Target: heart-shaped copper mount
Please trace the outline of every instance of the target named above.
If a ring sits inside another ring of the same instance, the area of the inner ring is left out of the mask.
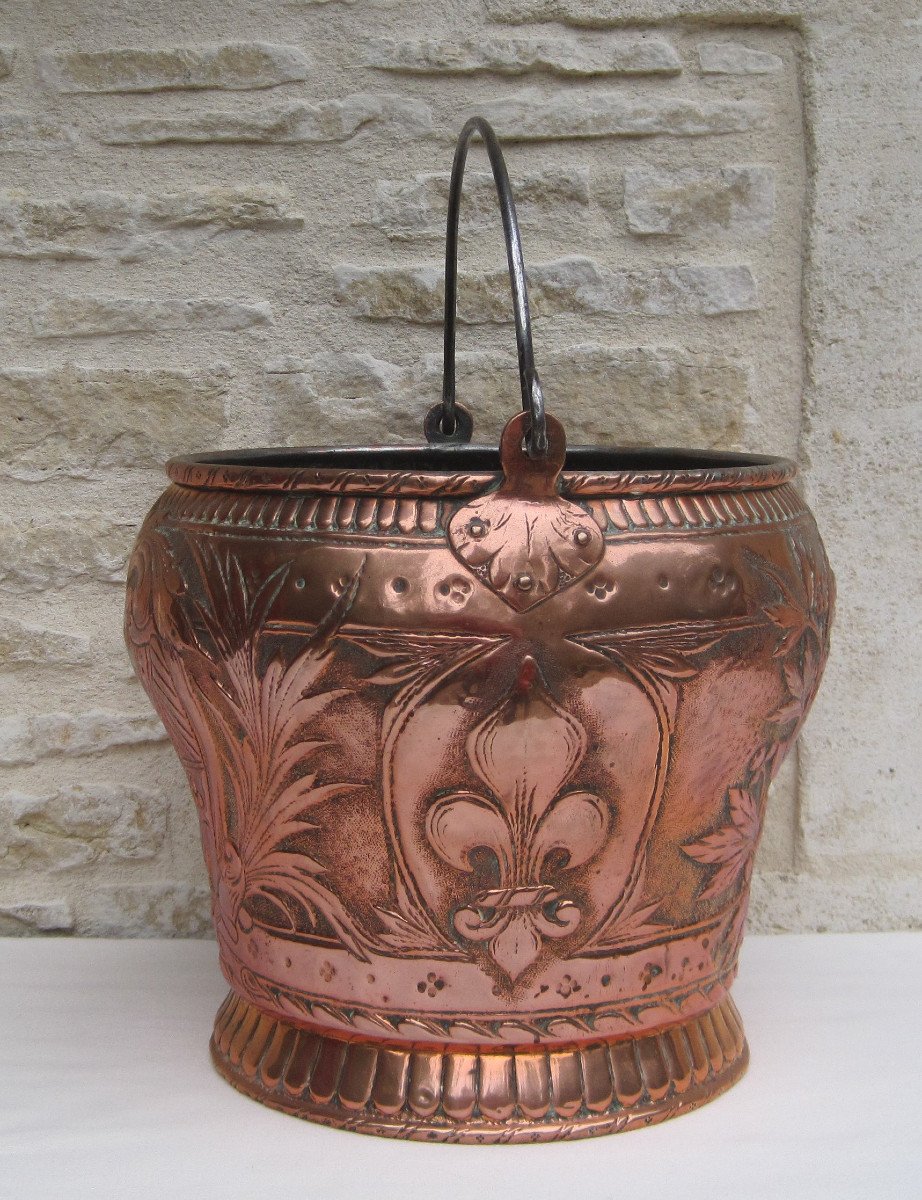
[[[562,425],[547,415],[548,453],[540,458],[530,458],[523,445],[529,416],[521,412],[507,423],[500,442],[500,457],[505,478],[496,490],[478,498],[456,512],[449,523],[448,536],[452,550],[462,564],[514,609],[522,613],[572,585],[597,565],[604,552],[604,539],[598,524],[586,510],[558,494],[557,483],[565,459],[566,441]]]

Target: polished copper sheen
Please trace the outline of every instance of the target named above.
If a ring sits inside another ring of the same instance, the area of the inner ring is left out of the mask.
[[[796,737],[818,686],[827,654],[834,585],[820,539],[786,460],[715,452],[566,448],[563,425],[546,412],[534,364],[518,230],[501,153],[490,128],[476,118],[464,128],[452,179],[447,270],[446,379],[442,402],[427,417],[428,448],[253,450],[176,459],[167,466],[172,483],[148,515],[130,563],[126,631],[133,660],[183,762],[199,812],[223,970],[232,990],[217,1017],[211,1051],[218,1069],[236,1088],[288,1113],[362,1132],[449,1142],[541,1141],[622,1130],[675,1115],[711,1099],[741,1076],[749,1053],[731,995],[768,786]],[[524,410],[507,424],[499,450],[465,445],[472,420],[453,395],[458,202],[467,144],[475,131],[484,137],[497,180],[513,282]]]

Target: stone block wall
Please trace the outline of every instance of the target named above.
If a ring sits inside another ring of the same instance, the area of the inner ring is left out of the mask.
[[[907,318],[919,305],[917,60],[921,22],[907,3],[821,0],[489,0],[433,6],[412,0],[155,0],[138,7],[107,0],[0,3],[0,933],[205,934],[210,919],[195,818],[181,771],[121,647],[124,556],[163,481],[158,466],[171,454],[229,445],[415,441],[439,387],[443,224],[453,140],[465,116],[481,111],[501,133],[518,197],[534,307],[536,347],[550,408],[564,419],[571,442],[681,444],[765,451],[798,457],[841,586],[838,625],[825,689],[774,794],[755,887],[753,925],[764,930],[889,928],[919,924],[922,839],[919,800],[919,342]],[[473,151],[463,207],[458,394],[475,412],[478,439],[493,440],[517,404],[515,355],[498,215],[481,151]]]

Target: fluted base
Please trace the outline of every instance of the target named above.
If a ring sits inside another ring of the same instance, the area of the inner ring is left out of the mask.
[[[728,996],[707,1013],[657,1034],[546,1049],[533,1046],[501,1051],[403,1046],[364,1038],[345,1039],[300,1029],[266,1015],[231,992],[218,1014],[210,1049],[217,1069],[235,1088],[272,1107],[312,1121],[369,1134],[420,1140],[478,1144],[549,1141],[612,1133],[665,1120],[706,1103],[732,1085],[747,1069],[748,1051],[739,1014]]]

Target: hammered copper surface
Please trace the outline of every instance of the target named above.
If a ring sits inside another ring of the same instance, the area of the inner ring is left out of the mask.
[[[692,451],[566,449],[563,427],[545,412],[532,356],[520,247],[509,241],[524,412],[508,423],[499,451],[475,447],[230,452],[171,462],[172,483],[148,516],[130,562],[126,633],[133,660],[183,762],[198,809],[223,970],[233,991],[215,1026],[214,1061],[235,1086],[289,1112],[367,1132],[458,1141],[526,1141],[613,1131],[685,1111],[723,1090],[745,1069],[746,1045],[728,991],[734,977],[768,788],[814,699],[827,654],[834,584],[816,528],[784,460]],[[453,402],[453,347],[447,338],[444,401],[426,420],[436,441],[469,437],[471,416]],[[503,183],[504,218],[516,219]]]
[[[791,483],[752,484],[745,468],[722,467],[719,491],[676,470],[654,490],[632,489],[618,470],[558,496],[549,477],[521,479],[524,455],[514,453],[490,486],[466,489],[463,474],[420,473],[417,485],[340,470],[337,490],[248,487],[247,468],[206,487],[171,486],[149,516],[131,562],[127,632],[135,662],[182,759],[199,809],[224,971],[236,994],[276,1021],[314,1032],[481,1052],[523,1045],[576,1045],[679,1027],[720,1005],[734,974],[766,791],[814,696],[827,650],[832,581],[814,523]],[[468,548],[495,536],[498,522],[509,533],[498,554],[482,564]],[[534,1133],[561,1120],[556,1110],[531,1118]],[[459,1130],[482,1117],[456,1109]],[[367,1128],[380,1129],[380,1112],[368,1109]]]

